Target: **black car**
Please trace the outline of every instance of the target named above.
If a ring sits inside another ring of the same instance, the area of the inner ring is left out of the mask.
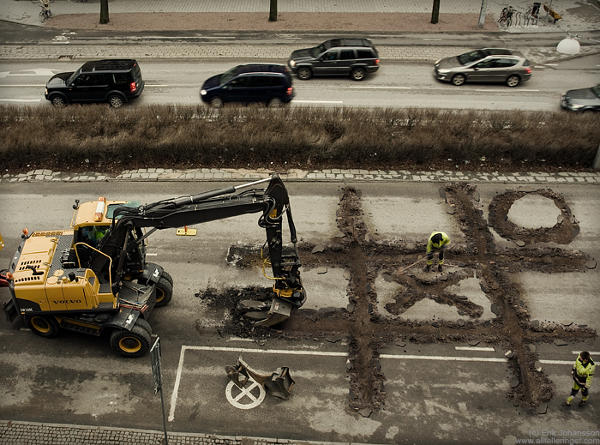
[[[134,59],[113,59],[109,60],[88,61],[75,72],[66,72],[55,75],[46,84],[45,96],[54,106],[60,106],[70,103],[99,102],[108,102],[112,107],[117,108],[140,95],[144,88],[144,83],[139,65]]]
[[[205,81],[200,91],[200,97],[202,101],[218,108],[227,102],[248,103],[264,103],[269,106],[277,106],[290,102],[295,95],[289,70],[284,65],[276,64],[247,64],[236,66],[224,73],[211,77]]]
[[[590,111],[600,111],[600,84],[590,88],[576,89],[567,91],[561,98],[561,107],[568,110],[581,112]]]
[[[379,70],[379,58],[377,50],[369,39],[361,38],[341,38],[328,40],[315,47],[293,51],[288,61],[289,68],[302,80],[307,80],[314,76],[349,76],[354,80],[362,80],[369,74]]]

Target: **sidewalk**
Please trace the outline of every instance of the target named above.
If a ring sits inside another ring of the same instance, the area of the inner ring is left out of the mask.
[[[432,5],[430,1],[414,0],[278,0],[279,18],[278,22],[268,22],[269,1],[233,0],[225,2],[218,0],[114,0],[109,1],[110,23],[106,25],[99,25],[99,0],[90,0],[83,2],[72,0],[55,0],[50,4],[54,17],[42,26],[47,27],[136,31],[147,30],[213,30],[332,31],[337,30],[395,32],[413,31],[418,32],[471,31],[482,30],[477,26],[481,5],[480,0],[445,0],[441,2],[439,22],[436,26],[430,23]],[[547,14],[542,8],[537,23],[526,23],[525,14],[532,0],[515,0],[508,2],[488,0],[486,22],[483,30],[509,32],[578,32],[600,29],[600,5],[598,0],[546,0],[563,17],[555,25],[547,19]],[[0,20],[39,26],[39,2],[30,0],[0,0]],[[511,27],[499,27],[497,21],[501,10],[509,4],[517,10]]]

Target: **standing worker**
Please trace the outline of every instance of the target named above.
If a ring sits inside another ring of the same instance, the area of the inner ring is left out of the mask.
[[[582,399],[579,403],[579,406],[585,406],[589,397],[589,390],[591,386],[595,368],[595,364],[591,358],[590,353],[586,351],[582,351],[579,355],[574,364],[571,372],[573,380],[573,386],[570,395],[565,402],[567,406],[571,406],[572,401],[581,388]]]
[[[444,258],[444,250],[446,246],[450,243],[450,239],[446,233],[438,231],[434,231],[430,236],[428,240],[426,251],[427,255],[427,264],[425,268],[425,272],[429,272],[433,263],[434,252],[438,252],[438,271],[442,273]]]

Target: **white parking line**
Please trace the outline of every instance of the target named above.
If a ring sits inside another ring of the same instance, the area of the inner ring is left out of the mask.
[[[493,352],[496,350],[492,347],[479,347],[461,346],[457,346],[456,345],[455,350],[462,351],[476,351],[489,352]]]
[[[349,353],[334,351],[294,350],[268,349],[229,347],[199,346],[194,346],[182,345],[180,355],[174,386],[171,398],[168,421],[172,422],[174,418],[178,395],[179,388],[181,381],[186,350],[195,351],[236,352],[269,354],[286,355],[330,356],[331,357],[347,357]],[[478,362],[507,363],[508,359],[504,357],[475,357],[453,356],[410,355],[381,354],[380,358],[385,359],[408,360],[429,360],[444,361],[467,362]],[[572,361],[554,360],[539,360],[541,364],[571,365]],[[478,350],[483,349],[489,348],[479,348]]]
[[[0,85],[0,87],[44,87],[47,85],[43,84],[3,84],[5,85]]]

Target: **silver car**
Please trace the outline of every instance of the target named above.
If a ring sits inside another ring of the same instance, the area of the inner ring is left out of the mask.
[[[600,84],[590,88],[576,89],[567,91],[561,98],[561,107],[568,110],[581,112],[590,111],[600,111]]]
[[[434,75],[438,80],[450,82],[456,86],[462,85],[466,82],[483,82],[504,83],[510,87],[517,87],[520,83],[530,79],[532,71],[529,62],[521,53],[503,48],[482,48],[465,53],[458,56],[441,59],[434,63]]]

